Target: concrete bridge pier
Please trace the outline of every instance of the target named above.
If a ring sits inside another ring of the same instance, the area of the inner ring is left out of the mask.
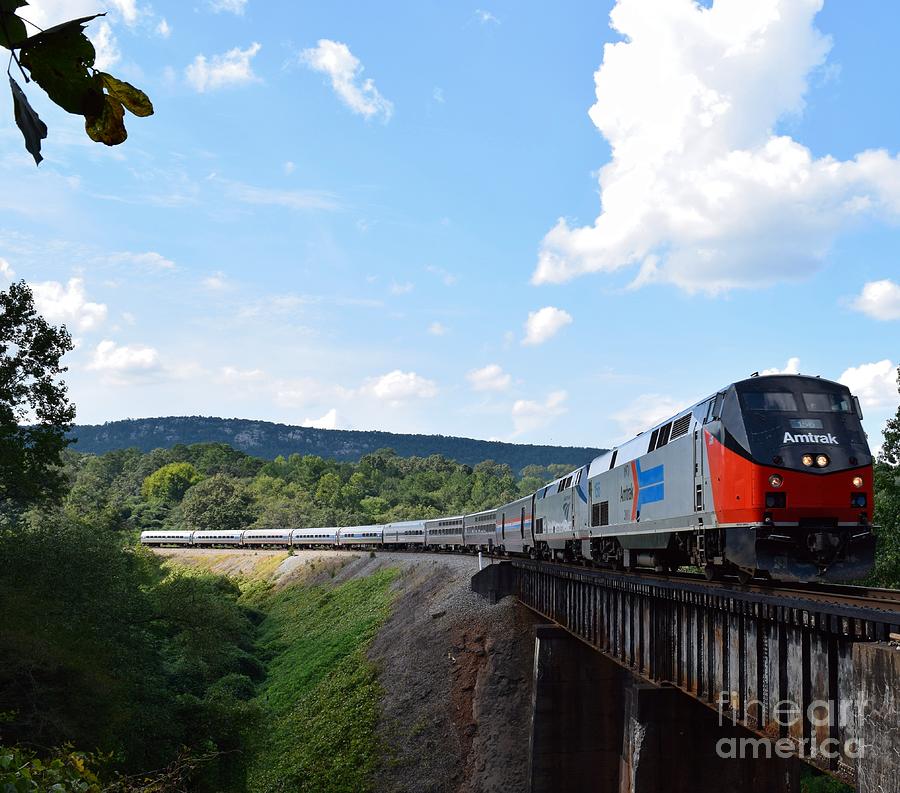
[[[752,738],[754,748],[760,745],[748,730],[729,724],[720,727],[716,713],[673,688],[640,683],[627,671],[558,626],[543,625],[536,628],[529,790],[534,793],[697,793],[728,791],[732,793],[799,793],[799,761],[757,756],[719,757],[716,750],[720,739],[734,739],[723,747],[727,756],[731,746],[740,747],[740,738]]]
[[[530,789],[532,793],[588,793],[615,793],[618,789],[623,736],[623,697],[628,675],[623,669],[561,628],[551,625],[538,625],[536,629],[530,764]]]
[[[900,763],[900,648],[896,640],[892,645],[876,644],[857,644],[853,646],[855,692],[850,718],[852,726],[851,734],[858,736],[861,761],[858,767],[858,793],[881,793],[900,789],[897,770]]]
[[[674,688],[632,681],[624,692],[624,733],[618,793],[695,793],[727,791],[735,793],[799,793],[800,762],[795,758],[782,759],[775,756],[773,744],[758,738],[745,728],[732,725],[725,716],[720,726],[718,714]]]

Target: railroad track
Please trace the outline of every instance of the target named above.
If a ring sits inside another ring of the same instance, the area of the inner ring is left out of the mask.
[[[587,570],[650,582],[681,581],[703,585],[707,589],[719,589],[724,592],[749,593],[817,602],[835,603],[848,606],[900,613],[900,590],[840,584],[810,583],[790,583],[766,582],[755,579],[747,584],[741,584],[736,580],[707,580],[704,575],[687,571],[668,573],[660,573],[648,570],[615,570],[611,568],[568,562],[529,560],[535,564],[557,565],[576,570]],[[417,553],[427,555],[453,555],[474,558],[477,554],[469,551],[431,550],[424,547],[413,549],[387,548],[374,549],[376,553]],[[522,557],[497,556],[484,554],[484,560],[489,563],[526,558]],[[359,553],[373,549],[356,546],[333,548],[333,550]]]

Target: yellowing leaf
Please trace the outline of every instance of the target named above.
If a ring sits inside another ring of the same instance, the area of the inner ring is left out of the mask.
[[[110,96],[116,99],[128,110],[133,114],[140,117],[144,117],[152,115],[154,111],[153,106],[148,96],[142,91],[128,83],[120,80],[107,73],[99,72],[98,74]]]
[[[110,96],[104,96],[104,102],[102,112],[97,116],[86,116],[85,127],[88,136],[93,140],[109,146],[117,145],[127,140],[127,132],[124,125],[124,107],[119,101]]]

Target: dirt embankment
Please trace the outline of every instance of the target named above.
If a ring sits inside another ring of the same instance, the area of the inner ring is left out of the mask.
[[[510,793],[526,789],[534,644],[532,628],[537,618],[511,598],[493,606],[469,590],[470,577],[477,571],[477,559],[463,556],[379,552],[373,557],[366,553],[302,551],[293,556],[273,551],[224,551],[191,549],[164,552],[178,562],[229,575],[273,578],[279,587],[297,583],[340,583],[387,566],[401,567],[393,612],[372,643],[368,655],[378,669],[384,692],[379,730],[386,751],[374,788],[385,793]]]

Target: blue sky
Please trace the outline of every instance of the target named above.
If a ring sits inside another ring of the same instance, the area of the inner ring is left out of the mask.
[[[160,415],[223,415],[325,426],[604,446],[751,372],[784,368],[846,381],[862,398],[873,446],[898,400],[894,376],[900,353],[900,162],[900,111],[893,92],[900,56],[891,37],[900,22],[900,7],[873,1],[850,4],[810,0],[716,1],[709,9],[685,0],[545,3],[537,2],[278,3],[255,0],[200,0],[186,3],[115,0],[89,30],[109,71],[147,90],[157,109],[153,118],[128,120],[129,141],[111,150],[88,141],[78,123],[29,87],[29,97],[51,129],[39,170],[25,152],[9,112],[1,117],[0,277],[29,280],[47,317],[68,324],[79,345],[68,358],[70,391],[82,423]],[[89,0],[44,0],[22,14],[42,25],[104,8]]]

